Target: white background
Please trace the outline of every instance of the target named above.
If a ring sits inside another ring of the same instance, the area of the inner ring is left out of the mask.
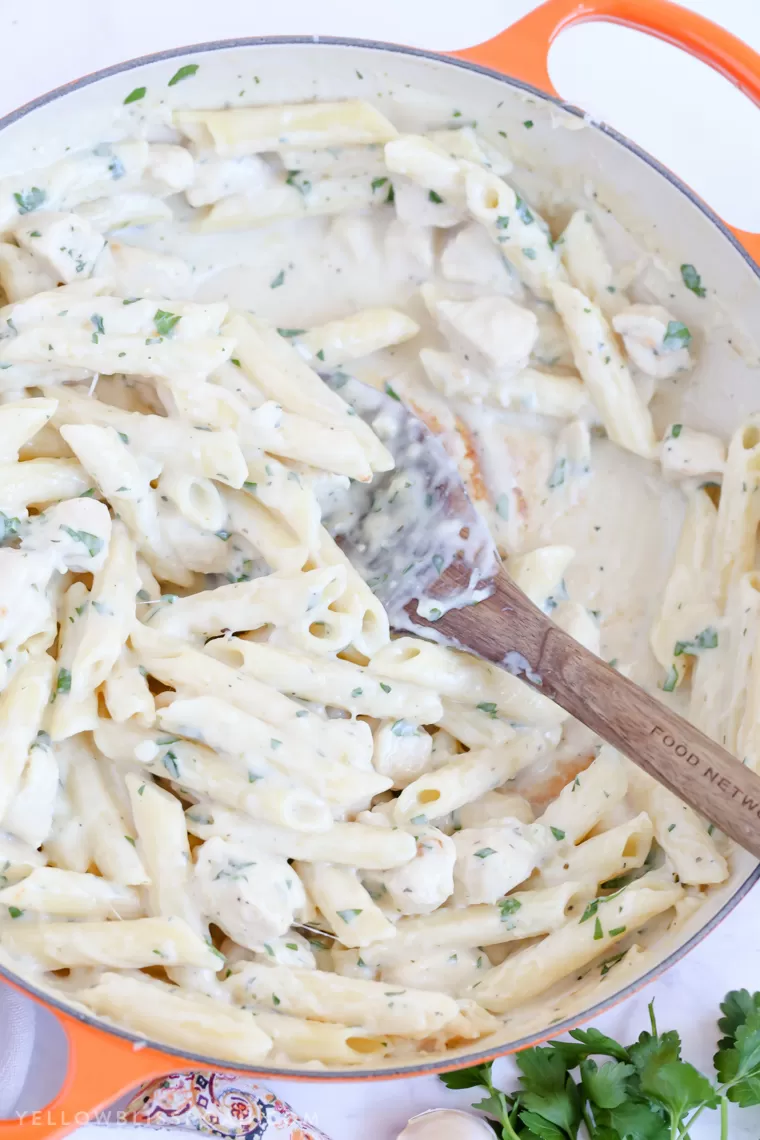
[[[0,84],[0,115],[58,85],[93,70],[141,54],[200,41],[250,35],[314,33],[380,39],[440,50],[459,48],[486,40],[535,6],[530,0],[470,0],[464,5],[439,0],[385,0],[379,5],[360,0],[282,0],[265,4],[258,0],[109,0],[40,0],[27,6],[0,0],[0,38],[3,60]],[[551,52],[551,75],[560,93],[633,138],[680,174],[731,224],[760,231],[760,113],[724,80],[672,48],[615,26],[588,25],[564,33]],[[685,1038],[687,1057],[708,1071],[716,1037],[714,1023],[719,1001],[729,988],[760,988],[760,930],[756,891],[690,956],[658,982],[596,1022],[607,1032],[631,1041],[646,1025],[646,1005],[654,995],[661,1027],[678,1027]],[[446,1104],[467,1105],[470,1094],[448,1094],[435,1077],[401,1082],[331,1086],[273,1081],[270,1087],[336,1140],[393,1140],[413,1112]],[[760,51],[760,3],[756,0],[684,0],[685,6],[719,22]],[[759,1140],[760,1111],[744,1110],[732,1119],[731,1140]],[[37,1074],[61,1064],[56,1034],[38,1032]],[[703,1119],[693,1132],[693,1140],[715,1140],[719,1125],[714,1115]],[[496,1070],[512,1083],[514,1066],[506,1060]],[[81,1129],[80,1140],[94,1140],[100,1129]]]

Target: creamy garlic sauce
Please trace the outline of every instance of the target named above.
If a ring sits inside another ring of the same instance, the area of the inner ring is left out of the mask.
[[[192,298],[203,301],[224,299],[286,328],[317,326],[363,307],[387,305],[406,309],[422,326],[422,334],[411,343],[377,353],[346,369],[364,381],[388,384],[401,395],[425,384],[417,357],[421,348],[437,335],[416,294],[422,279],[448,284],[414,262],[413,252],[388,245],[396,223],[389,217],[351,217],[328,221],[309,219],[274,224],[265,230],[203,235],[192,233],[182,224],[182,213],[190,214],[180,200],[175,223],[122,231],[123,240],[158,252],[176,254],[191,264],[198,282]],[[534,544],[570,542],[578,552],[566,576],[572,597],[602,614],[603,656],[634,668],[633,679],[655,690],[659,674],[647,648],[648,631],[672,558],[683,515],[683,497],[678,487],[666,482],[655,467],[596,437],[592,442],[592,477],[584,487],[584,502],[541,528]],[[482,418],[530,433],[556,432],[561,422],[527,413],[522,415],[489,406],[480,410],[462,401],[447,401],[456,414],[477,425]],[[497,503],[501,492],[500,473],[510,470],[510,451],[484,448],[481,460],[492,471],[488,496]],[[555,359],[556,351],[550,357],[539,343],[538,359]],[[618,510],[621,498],[627,503],[625,513]],[[439,231],[434,240],[438,244],[447,231]],[[271,288],[282,271],[283,284]]]
[[[399,176],[395,209],[380,153],[358,155],[337,150],[332,155],[343,179],[366,192],[368,177],[383,201],[330,218],[306,218],[212,234],[195,232],[196,214],[180,194],[168,198],[175,218],[117,230],[118,242],[151,254],[174,255],[190,268],[181,293],[195,302],[223,301],[271,323],[357,412],[368,420],[396,458],[396,469],[367,483],[321,472],[294,461],[286,477],[315,491],[328,529],[344,538],[352,562],[387,606],[395,629],[405,627],[404,605],[412,598],[420,598],[419,613],[433,619],[450,607],[471,604],[485,594],[492,563],[480,557],[492,551],[492,538],[509,571],[517,568],[521,557],[541,547],[571,547],[571,560],[538,602],[547,613],[569,606],[584,625],[590,647],[665,701],[684,707],[686,698],[679,693],[662,694],[663,672],[649,649],[649,631],[658,611],[684,515],[685,497],[680,486],[663,477],[656,452],[644,459],[605,438],[602,413],[576,375],[570,342],[553,304],[532,294],[519,280],[482,224],[473,222],[461,202],[446,202],[435,190],[426,191]],[[442,691],[445,727],[434,733],[424,777],[462,754],[458,742],[475,751],[492,743],[497,760],[513,739],[512,725],[519,726],[518,746],[535,738],[534,759],[516,778],[529,817],[524,826],[560,793],[565,763],[590,758],[600,743],[579,724],[542,722],[534,731],[502,708],[511,700],[495,670],[474,675],[472,685]],[[243,858],[233,842],[254,842],[247,834],[211,840],[195,863],[196,884],[209,916],[236,942],[258,954],[262,921],[271,921],[274,942],[291,923],[311,916],[303,893],[291,883],[289,858],[302,858],[288,846],[258,867]],[[419,325],[419,334],[401,343],[325,368],[301,340],[316,327],[371,307],[400,310]],[[378,921],[431,913],[450,898],[447,884],[453,856],[446,863],[435,899],[410,897],[429,884],[416,857],[392,871],[390,888],[378,878]],[[633,300],[670,303],[675,294],[666,273],[654,288],[642,284],[645,272],[625,272],[641,252],[612,218],[600,227],[613,259],[615,284],[607,288],[623,308]],[[519,170],[507,176],[520,194],[514,209],[527,233],[534,220],[549,260],[559,260],[553,240],[547,247],[543,221],[532,216],[527,202],[541,206],[557,240],[578,200],[569,199],[562,186],[548,187],[536,175]],[[704,380],[690,388],[690,374],[660,381],[651,404],[655,438],[659,441],[676,416],[693,426],[727,434],[736,422],[736,406],[713,423],[703,414],[688,415]],[[272,567],[249,544],[224,530],[203,536],[214,546],[214,558],[190,568],[204,573],[207,590],[229,582],[253,581]],[[501,948],[487,955],[469,946],[454,971],[450,955],[433,954],[419,966],[420,987],[464,994],[475,974],[501,962]],[[95,570],[105,520],[85,526],[83,520],[60,527],[74,545],[59,565],[48,551],[44,570]],[[399,833],[427,826],[423,812],[398,825],[390,787],[404,794],[411,781],[396,779],[379,783],[387,790],[362,802],[367,822]],[[491,905],[518,881],[477,894],[499,844],[472,839],[475,850],[465,852],[479,886],[464,886],[451,905],[467,904],[470,894]],[[245,168],[265,182],[273,174],[305,197],[310,193],[308,173],[291,167],[300,157],[283,155],[282,159],[249,157]],[[117,397],[118,378],[101,380],[104,401],[130,409],[164,411],[152,383],[133,380]],[[480,312],[468,339],[458,327],[456,344],[444,322],[434,316],[436,295],[466,311],[468,304],[487,295],[493,303],[486,314]],[[461,594],[440,599],[434,583],[459,554],[479,568]],[[368,724],[341,719],[357,714],[344,695],[340,707],[306,702],[293,715],[300,717],[310,709],[303,735],[308,738],[311,717],[335,716],[334,729],[349,723],[369,737]],[[463,478],[476,512],[467,518],[468,536],[461,536],[462,516],[451,510],[445,486],[453,469]],[[426,96],[409,91],[407,127],[439,126]],[[482,787],[469,801],[477,808],[516,775],[517,767],[498,775],[495,759]],[[408,731],[424,734],[425,728],[381,713],[363,718],[402,739]],[[600,816],[602,831],[630,820],[633,801],[623,790],[614,810]],[[509,385],[526,366],[547,380],[547,393],[529,385],[508,397]],[[443,831],[460,832],[456,809],[433,819],[444,849],[457,844]],[[505,672],[541,683],[522,656],[506,651],[503,663]],[[510,312],[505,299],[522,310],[522,327],[514,325],[515,361],[509,361],[510,339],[503,324]],[[633,369],[635,400],[646,407],[655,385]],[[489,155],[506,176],[511,164],[498,138],[489,138]],[[299,643],[286,631],[285,650],[312,649],[308,617]],[[339,970],[337,956],[331,967],[346,977],[376,977],[365,963]],[[201,172],[192,190],[199,205],[215,178]],[[153,741],[143,741],[132,753],[141,764],[155,759]],[[563,829],[542,827],[553,852],[567,839]],[[266,425],[272,432],[284,429],[280,406],[274,403]],[[499,830],[524,824],[503,815],[481,823]],[[0,551],[3,556],[29,551],[39,560],[32,527],[20,551]],[[387,966],[387,979],[395,988],[413,974]],[[354,652],[347,637],[344,663],[371,660],[372,655]],[[103,504],[74,499],[74,509],[84,517]],[[427,426],[419,435],[403,416],[405,406]],[[226,191],[235,190],[240,170],[219,175]],[[363,910],[352,907],[336,912],[347,927]],[[544,414],[550,398],[565,401],[561,415]],[[228,391],[235,387],[217,379],[238,362],[233,357],[214,378]],[[201,741],[204,737],[183,722],[176,731]],[[485,341],[492,332],[501,358],[496,362]],[[529,247],[517,251],[529,267],[537,253]],[[173,604],[176,596],[163,594],[154,614]],[[291,484],[292,519],[303,506]],[[15,340],[15,329],[6,329],[0,353]],[[490,735],[492,719],[507,731],[501,739]],[[95,147],[100,169],[113,152]],[[258,407],[256,386],[251,383],[247,407]],[[354,805],[336,810],[336,818],[351,818]],[[351,868],[352,887],[362,891],[361,875]],[[262,621],[253,636],[264,641],[269,634]],[[43,527],[59,527],[55,507]],[[466,720],[482,716],[483,735]],[[331,165],[311,154],[314,171]],[[379,683],[386,696],[396,682],[390,678]],[[536,863],[529,859],[517,878],[525,878]],[[452,369],[440,360],[447,354],[458,357]],[[216,633],[227,631],[222,615],[213,627]],[[283,741],[273,737],[268,744],[274,753]],[[695,325],[695,355],[703,348]],[[321,956],[320,969],[330,969],[330,959]],[[329,865],[329,860],[313,855],[314,864]],[[253,466],[264,452],[244,459]],[[445,1038],[427,1048],[446,1048]],[[218,748],[230,752],[227,737]],[[573,903],[564,917],[574,920]],[[437,439],[427,443],[428,427]],[[164,138],[180,141],[162,128]],[[662,872],[670,886],[671,869]],[[422,351],[439,354],[425,360]],[[165,296],[157,286],[152,297]]]

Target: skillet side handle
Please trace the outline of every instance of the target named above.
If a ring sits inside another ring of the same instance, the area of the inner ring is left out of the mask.
[[[180,1058],[146,1047],[141,1049],[132,1042],[112,1035],[104,1028],[84,1023],[75,1017],[56,1010],[56,1015],[66,1035],[68,1047],[67,1071],[60,1091],[51,1102],[39,1110],[7,1120],[0,1120],[0,1140],[46,1140],[63,1136],[86,1123],[120,1097],[146,1081],[169,1073],[208,1068],[201,1063]]]
[[[558,95],[548,74],[548,53],[551,45],[563,30],[577,24],[594,21],[615,23],[650,34],[687,52],[723,75],[760,107],[760,55],[748,45],[717,24],[668,0],[547,0],[542,5],[489,41],[451,54],[457,58],[510,75],[554,97]],[[730,231],[760,266],[760,235],[729,226]]]

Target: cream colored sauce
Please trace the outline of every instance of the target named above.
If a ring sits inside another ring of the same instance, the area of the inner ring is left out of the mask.
[[[547,544],[567,544],[576,554],[550,602],[566,597],[593,612],[601,628],[601,654],[657,694],[663,677],[648,648],[649,630],[665,584],[684,510],[682,491],[662,478],[658,463],[633,456],[601,436],[597,411],[588,402],[567,427],[567,420],[442,395],[429,384],[418,356],[422,348],[449,349],[418,293],[421,283],[431,284],[453,299],[465,301],[489,292],[514,298],[534,315],[538,331],[529,364],[563,377],[571,363],[566,335],[548,302],[536,300],[511,277],[488,269],[488,283],[477,282],[477,262],[467,264],[468,278],[456,281],[441,272],[441,248],[451,231],[401,225],[390,206],[328,220],[313,218],[223,234],[198,234],[189,227],[194,213],[179,196],[171,199],[176,219],[119,231],[119,241],[150,252],[176,255],[190,266],[189,296],[201,302],[222,300],[272,322],[297,344],[298,332],[351,314],[366,306],[393,306],[419,322],[420,334],[407,343],[381,350],[345,368],[380,391],[390,389],[433,427],[470,488],[484,530],[474,533],[474,545],[483,546],[487,525],[503,556],[513,557]],[[245,866],[222,860],[198,871],[204,891],[215,896],[207,911],[230,936],[252,949],[270,932],[263,924],[279,907],[276,938],[305,902],[287,886],[261,916],[258,894]],[[393,504],[394,480],[406,479],[402,462],[374,520],[365,529],[360,557],[378,548],[387,549],[397,526],[418,525],[423,543],[414,553],[419,565],[407,582],[408,598],[426,593],[429,564],[440,552],[445,564],[459,545],[456,526],[447,534],[426,535],[419,516],[427,508],[421,484]],[[576,724],[568,724],[559,750],[520,775],[526,793],[557,764],[595,746]],[[694,400],[684,377],[655,396],[654,417],[658,430],[673,419],[673,409]],[[344,479],[315,476],[333,513],[344,511]],[[280,888],[289,864],[279,858],[261,866],[272,892]],[[433,961],[424,970],[424,988],[446,987],[448,971]],[[394,441],[393,403],[379,412],[378,434]],[[400,552],[393,551],[389,576],[394,589],[405,575]],[[505,670],[520,675],[528,664],[509,652],[504,661]],[[484,693],[456,693],[469,713]],[[469,593],[452,604],[468,604],[477,599],[478,581],[471,581]],[[556,216],[567,214],[560,190],[555,193]],[[527,197],[536,180],[515,176]],[[405,455],[420,469],[415,440]],[[446,469],[443,463],[424,477],[436,481]],[[438,599],[425,598],[424,612],[431,616]],[[645,377],[634,377],[639,392],[651,387]],[[224,896],[212,886],[225,873]]]

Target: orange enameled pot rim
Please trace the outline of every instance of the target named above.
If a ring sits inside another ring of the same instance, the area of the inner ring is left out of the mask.
[[[190,1068],[185,1062],[262,1077],[325,1082],[407,1078],[463,1068],[528,1048],[576,1027],[601,1014],[649,984],[688,953],[724,919],[760,879],[759,863],[723,906],[695,935],[637,980],[582,1013],[554,1023],[507,1046],[476,1051],[455,1059],[440,1058],[425,1064],[417,1063],[377,1070],[369,1068],[326,1071],[269,1066],[243,1065],[178,1049],[103,1022],[66,1004],[0,965],[0,978],[64,1016],[64,1022],[75,1022],[132,1044],[133,1048],[155,1050],[170,1060],[182,1061],[181,1069]],[[327,45],[352,49],[357,48],[418,57],[483,74],[584,119],[591,129],[599,130],[636,155],[675,187],[714,224],[760,279],[760,268],[729,228],[702,199],[653,156],[605,123],[591,123],[580,109],[528,83],[466,59],[407,46],[369,40],[322,36],[280,36],[276,37],[247,37],[205,42],[146,55],[90,73],[34,99],[0,119],[0,131],[52,101],[101,80],[142,66],[181,57],[243,47]]]

